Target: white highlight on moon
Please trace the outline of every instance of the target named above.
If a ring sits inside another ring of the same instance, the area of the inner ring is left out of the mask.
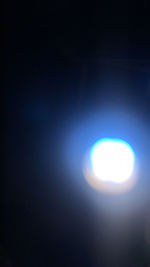
[[[123,183],[127,181],[132,175],[134,169],[135,157],[134,153],[130,145],[124,141],[120,139],[101,139],[96,142],[92,148],[91,153],[91,160],[93,172],[96,178],[101,180],[104,181],[116,183]]]

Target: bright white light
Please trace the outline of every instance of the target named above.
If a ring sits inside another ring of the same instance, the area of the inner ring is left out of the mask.
[[[94,145],[91,152],[92,168],[95,176],[99,179],[116,183],[122,183],[126,181],[131,177],[134,167],[135,156],[133,151],[129,144],[128,144],[122,140],[118,139],[101,139]]]

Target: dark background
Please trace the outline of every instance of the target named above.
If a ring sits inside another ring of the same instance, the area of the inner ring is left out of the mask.
[[[81,174],[82,187],[87,189],[78,190],[78,186],[72,186],[71,175],[65,168],[59,146],[64,143],[65,129],[76,122],[82,117],[88,117],[91,111],[98,108],[105,103],[109,106],[122,105],[128,110],[132,107],[133,112],[143,122],[145,129],[144,136],[138,127],[136,132],[139,136],[136,141],[144,154],[142,161],[149,165],[149,153],[150,143],[149,139],[150,93],[150,31],[148,3],[143,1],[139,4],[135,2],[125,1],[116,2],[112,1],[83,2],[77,1],[54,1],[50,2],[34,1],[9,1],[4,1],[4,75],[5,79],[2,100],[4,138],[2,143],[4,148],[3,185],[4,222],[2,228],[2,246],[7,253],[12,266],[38,266],[43,267],[54,266],[126,267],[130,266],[143,267],[150,266],[150,251],[148,238],[149,232],[146,227],[150,210],[148,174],[141,184],[142,192],[138,189],[124,196],[105,196],[89,188]],[[147,195],[143,202],[134,209],[130,202],[138,203],[140,194]]]

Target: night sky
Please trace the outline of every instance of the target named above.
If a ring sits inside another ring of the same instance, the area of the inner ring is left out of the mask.
[[[118,2],[108,1],[87,2],[77,1],[12,1],[4,1],[4,75],[4,85],[2,99],[3,131],[3,159],[4,163],[2,167],[4,220],[1,230],[2,235],[1,245],[6,252],[13,267],[45,267],[49,266],[80,267],[145,267],[150,266],[150,189],[149,174],[150,144],[150,35],[149,9],[145,2],[138,3],[134,1],[122,1]],[[82,156],[97,135],[97,131],[119,137],[127,138],[134,145],[140,161],[140,179],[134,190],[124,195],[115,196],[103,194],[92,189],[86,182],[82,173]],[[101,110],[108,110],[106,128],[101,125]],[[67,164],[67,152],[69,148],[71,155],[68,165],[72,163],[74,167],[74,174]]]

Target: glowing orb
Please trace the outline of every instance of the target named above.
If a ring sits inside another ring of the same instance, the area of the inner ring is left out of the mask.
[[[131,176],[134,170],[135,156],[133,151],[129,144],[124,141],[120,139],[102,139],[98,141],[97,141],[92,148],[91,153],[91,160],[93,172],[96,178],[100,179],[100,180],[109,182],[118,183],[122,183],[128,180]]]

